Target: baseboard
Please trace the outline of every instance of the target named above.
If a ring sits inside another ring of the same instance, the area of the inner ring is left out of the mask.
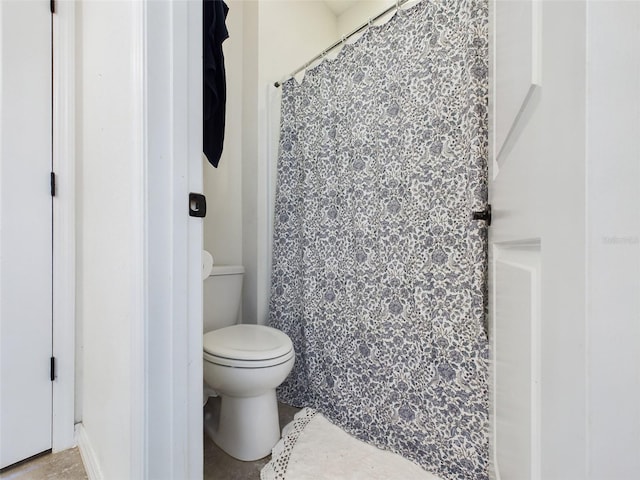
[[[82,423],[77,423],[75,427],[76,440],[84,466],[87,475],[89,480],[105,480],[101,469],[99,465],[97,457]]]

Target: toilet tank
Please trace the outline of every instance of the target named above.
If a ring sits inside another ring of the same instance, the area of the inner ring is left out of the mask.
[[[236,324],[238,320],[240,305],[244,270],[243,266],[231,265],[214,265],[210,276],[204,280],[203,291],[203,332],[208,332],[217,329]]]

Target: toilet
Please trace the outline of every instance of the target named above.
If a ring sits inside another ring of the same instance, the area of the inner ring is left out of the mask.
[[[204,322],[203,357],[205,396],[216,395],[221,398],[220,417],[206,416],[204,423],[205,432],[219,447],[234,458],[245,461],[252,461],[268,456],[280,437],[278,410],[275,389],[286,379],[293,366],[295,354],[291,340],[285,333],[271,327],[251,324],[237,324],[244,270],[243,266],[222,266],[214,265],[204,283]]]

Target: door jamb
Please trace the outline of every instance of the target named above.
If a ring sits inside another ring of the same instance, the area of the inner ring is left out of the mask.
[[[146,265],[145,348],[146,356],[145,398],[147,415],[144,436],[145,469],[141,478],[156,478],[163,475],[170,478],[201,479],[203,470],[202,445],[202,288],[201,267],[203,219],[190,217],[188,213],[189,192],[202,192],[202,88],[192,88],[202,84],[202,31],[201,2],[144,2],[144,48],[145,146],[146,232],[145,245]]]
[[[52,276],[53,294],[52,310],[53,328],[53,355],[56,359],[56,376],[53,386],[52,450],[58,451],[74,446],[75,388],[75,284],[76,280],[75,171],[75,2],[57,2],[57,12],[52,16],[53,62],[53,151],[52,164],[57,180],[56,195],[53,199],[53,270]]]

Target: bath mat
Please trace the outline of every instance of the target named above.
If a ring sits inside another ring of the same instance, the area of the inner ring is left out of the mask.
[[[356,439],[328,421],[324,416],[312,409],[306,408],[296,414],[293,421],[284,428],[282,438],[272,450],[272,458],[261,471],[261,480],[437,480],[441,480],[410,461],[392,452],[384,451]]]

